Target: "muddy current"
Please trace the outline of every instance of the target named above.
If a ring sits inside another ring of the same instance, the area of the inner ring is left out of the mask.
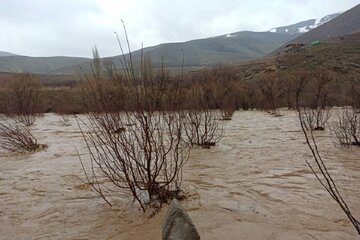
[[[193,194],[181,203],[189,214],[203,239],[321,239],[358,239],[355,231],[340,208],[322,188],[306,164],[305,159],[312,161],[310,153],[306,145],[295,112],[282,110],[283,116],[276,118],[266,113],[257,111],[243,112],[235,112],[233,120],[226,123],[224,138],[212,149],[193,149],[184,171],[183,189]],[[40,143],[49,145],[46,150],[24,155],[0,154],[0,239],[161,239],[161,226],[166,211],[166,207],[153,217],[150,212],[144,214],[130,201],[121,201],[111,208],[81,180],[83,173],[77,152],[87,161],[86,148],[75,120],[71,119],[71,126],[64,126],[60,116],[48,114],[43,118],[38,119],[33,129]],[[344,196],[356,217],[360,219],[360,158],[359,149],[346,149],[336,146],[329,130],[316,133],[320,151]]]

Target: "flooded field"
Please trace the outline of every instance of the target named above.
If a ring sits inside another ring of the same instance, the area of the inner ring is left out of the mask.
[[[182,203],[197,227],[202,239],[262,239],[318,239],[323,240],[358,239],[355,231],[338,206],[321,187],[306,164],[305,159],[312,159],[301,132],[295,112],[282,111],[283,117],[276,118],[264,112],[235,112],[233,121],[227,122],[224,138],[212,149],[193,149],[184,173],[183,187],[194,195]],[[49,114],[37,121],[33,131],[39,137],[39,143],[47,144],[48,148],[43,151],[25,155],[0,155],[0,239],[161,239],[161,225],[167,208],[162,209],[156,216],[150,218],[148,213],[144,214],[134,205],[119,202],[117,206],[111,208],[77,178],[84,177],[75,146],[82,155],[86,153],[85,146],[75,120],[71,118],[71,126],[63,126],[60,116]],[[344,149],[335,146],[328,131],[316,133],[320,149],[344,197],[348,202],[356,217],[360,219],[360,158],[359,149]]]

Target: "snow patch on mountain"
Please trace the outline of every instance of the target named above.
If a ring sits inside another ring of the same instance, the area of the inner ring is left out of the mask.
[[[306,26],[304,27],[298,28],[298,32],[301,33],[305,33],[309,31]]]
[[[236,37],[238,35],[236,34],[227,34],[225,37],[227,38]]]

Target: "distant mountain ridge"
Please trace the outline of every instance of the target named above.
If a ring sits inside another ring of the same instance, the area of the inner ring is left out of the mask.
[[[42,74],[51,73],[57,69],[81,64],[90,60],[89,58],[63,57],[32,57],[16,55],[12,55],[10,56],[6,56],[0,57],[0,72],[15,72],[13,73],[29,72],[37,74]]]
[[[158,67],[162,66],[175,68],[181,67],[183,53],[184,55],[184,62],[186,67],[196,67],[209,66],[219,64],[231,64],[260,58],[285,43],[300,35],[298,34],[291,35],[289,34],[266,32],[260,32],[243,31],[219,36],[176,43],[166,43],[151,47],[144,48],[142,51],[144,55],[151,58],[154,67]],[[30,72],[40,74],[73,74],[79,72],[80,66],[83,71],[90,71],[90,67],[91,59],[87,58],[59,57],[37,57],[15,56],[9,56],[5,57],[0,57],[0,72]],[[116,67],[121,67],[120,60],[121,56],[115,56],[104,59],[112,61]],[[140,62],[141,54],[141,50],[132,52],[133,60]]]
[[[0,57],[15,56],[17,55],[15,54],[3,51],[0,51]]]
[[[343,13],[340,12],[328,15],[319,19],[312,19],[300,22],[296,24],[271,29],[270,32],[279,33],[285,33],[292,34],[305,33],[310,31],[334,19]]]
[[[185,67],[198,67],[209,66],[219,64],[235,64],[243,61],[247,61],[261,58],[277,49],[285,44],[301,37],[306,32],[310,33],[317,28],[339,16],[339,12],[324,17],[318,20],[313,19],[282,27],[274,28],[269,31],[261,32],[243,31],[221,35],[219,36],[176,43],[166,43],[151,47],[144,48],[142,51],[144,55],[150,57],[155,68],[156,67],[164,66],[171,68],[177,68],[181,67],[183,54]],[[87,58],[63,57],[30,57],[14,55],[0,56],[0,72],[30,72],[40,74],[73,74],[79,72],[80,68],[84,71],[90,71],[90,67],[91,59]],[[113,61],[116,67],[121,67],[119,55],[103,59]],[[134,61],[140,61],[141,55],[141,50],[132,52]]]
[[[260,32],[243,31],[204,39],[195,40],[181,43],[169,43],[143,49],[144,56],[149,56],[152,60],[154,66],[158,67],[163,64],[167,67],[177,67],[181,66],[182,60],[182,53],[184,53],[184,58],[185,66],[208,66],[216,64],[233,64],[242,61],[246,61],[260,58],[280,44],[285,43],[299,35],[292,35],[267,32]],[[132,53],[135,60],[140,60],[141,56],[141,50]]]

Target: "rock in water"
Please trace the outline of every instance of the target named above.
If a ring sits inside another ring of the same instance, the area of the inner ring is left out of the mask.
[[[190,217],[187,213],[181,206],[177,199],[173,199],[170,205],[166,215],[165,220],[162,227],[162,240],[199,240],[200,237]]]

